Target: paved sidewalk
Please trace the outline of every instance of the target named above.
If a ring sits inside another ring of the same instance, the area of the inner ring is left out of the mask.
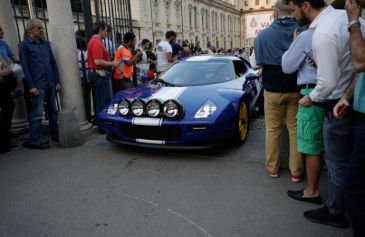
[[[265,173],[263,165],[264,153],[264,130],[253,126],[246,144],[241,148],[230,147],[207,151],[169,151],[115,146],[106,141],[104,135],[95,134],[87,138],[86,145],[70,149],[63,149],[54,144],[47,150],[32,150],[22,149],[14,151],[9,155],[0,157],[0,237],[36,237],[65,236],[69,237],[118,236],[138,237],[143,236],[193,237],[197,236],[248,237],[303,237],[310,236],[333,237],[351,237],[351,228],[341,229],[315,224],[307,221],[302,216],[303,211],[319,207],[318,205],[298,202],[287,197],[286,193],[287,189],[300,189],[305,185],[291,183],[289,173],[284,170],[278,179],[269,178]],[[321,195],[326,198],[326,178],[324,174],[321,181]]]

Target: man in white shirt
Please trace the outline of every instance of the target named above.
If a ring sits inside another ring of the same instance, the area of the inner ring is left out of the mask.
[[[176,32],[172,31],[167,31],[165,36],[166,40],[159,43],[156,48],[157,60],[157,74],[159,74],[169,67],[169,65],[175,61],[175,60],[177,60],[172,57],[172,48],[171,43],[175,42],[176,40]]]
[[[151,62],[152,64],[152,60],[147,58],[147,54],[146,51],[149,47],[150,49],[151,42],[147,39],[143,39],[141,42],[140,47],[136,50],[140,50],[142,54],[142,56],[137,60],[137,64],[136,67],[140,68],[142,76],[143,75],[145,75],[149,69],[149,66]]]
[[[354,69],[352,64],[349,45],[348,20],[345,10],[336,10],[331,6],[326,7],[325,0],[284,0],[289,4],[294,17],[302,24],[310,24],[309,30],[314,31],[312,42],[313,56],[317,66],[317,84],[313,91],[307,96],[304,96],[299,102],[300,106],[309,107],[315,103],[326,108],[324,124],[323,128],[325,152],[325,159],[329,174],[329,195],[325,206],[319,209],[304,212],[304,217],[309,220],[318,223],[340,227],[346,227],[347,223],[344,217],[345,205],[340,192],[340,186],[344,179],[348,163],[352,150],[352,139],[350,119],[346,117],[339,119],[334,116],[332,112],[333,107],[349,85],[354,75]]]

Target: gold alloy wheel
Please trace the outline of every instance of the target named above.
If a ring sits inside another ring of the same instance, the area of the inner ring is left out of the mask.
[[[243,142],[246,140],[248,133],[248,123],[249,119],[248,116],[248,112],[247,105],[245,101],[242,101],[240,107],[238,115],[238,132],[240,141]]]

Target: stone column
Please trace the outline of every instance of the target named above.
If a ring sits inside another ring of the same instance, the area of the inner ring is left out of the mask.
[[[84,134],[92,128],[92,125],[86,120],[83,96],[78,64],[76,42],[73,19],[70,1],[68,0],[64,1],[56,0],[46,0],[49,20],[49,35],[52,47],[56,60],[59,71],[62,90],[61,91],[61,98],[62,108],[69,109],[73,109],[80,126],[81,130]]]
[[[18,55],[18,45],[19,41],[16,30],[15,20],[13,14],[13,10],[10,1],[2,1],[0,9],[0,23],[3,27],[5,32],[5,40],[9,45],[15,54]],[[14,100],[15,106],[15,110],[13,116],[12,132],[16,133],[24,133],[27,129],[27,116],[24,98],[23,97],[19,97]]]

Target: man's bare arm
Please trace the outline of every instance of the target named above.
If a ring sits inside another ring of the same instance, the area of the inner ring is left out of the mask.
[[[357,72],[360,72],[365,70],[365,42],[362,36],[362,35],[359,24],[352,24],[350,28],[350,51],[351,49],[352,60],[354,67]],[[356,0],[346,0],[346,4],[345,6],[348,17],[350,22],[355,20],[359,20],[359,18],[361,14],[361,9],[358,4]]]

